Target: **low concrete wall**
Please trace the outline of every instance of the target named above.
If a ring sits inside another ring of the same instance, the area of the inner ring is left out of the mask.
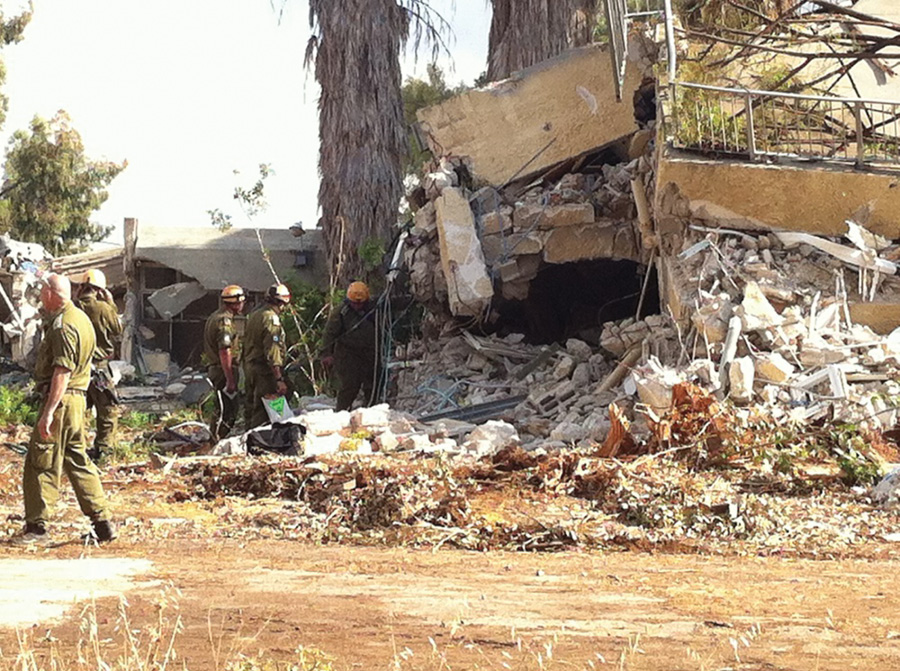
[[[760,165],[731,161],[713,161],[671,156],[661,156],[658,169],[657,193],[661,193],[669,183],[676,185],[680,195],[688,200],[691,218],[708,220],[724,227],[790,230],[830,236],[843,234],[847,231],[844,221],[863,205],[872,204],[873,214],[867,225],[872,231],[892,239],[900,239],[900,173],[882,172],[863,172],[845,168]]]

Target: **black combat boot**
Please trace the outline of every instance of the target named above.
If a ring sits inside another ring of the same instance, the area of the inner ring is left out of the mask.
[[[114,540],[117,536],[113,523],[107,520],[100,520],[92,522],[92,532],[89,536],[99,543],[106,543]]]
[[[43,544],[49,541],[49,535],[44,525],[40,523],[26,522],[25,527],[23,531],[23,535],[19,538],[19,542],[26,544]]]

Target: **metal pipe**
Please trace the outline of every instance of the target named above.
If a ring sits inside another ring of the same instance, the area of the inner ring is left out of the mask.
[[[674,28],[674,15],[672,7],[672,0],[664,0],[665,19],[668,59],[668,77],[670,82],[674,82],[676,78],[676,58]]]

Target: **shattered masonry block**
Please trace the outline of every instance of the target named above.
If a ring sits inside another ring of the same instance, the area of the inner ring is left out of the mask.
[[[463,447],[478,457],[490,456],[512,443],[519,443],[520,439],[514,426],[506,422],[492,420],[478,427],[469,434],[463,443]]]
[[[434,232],[437,227],[435,206],[433,202],[428,202],[420,209],[415,213],[413,234],[423,236]]]
[[[308,432],[303,441],[303,454],[306,456],[315,456],[325,454],[333,454],[340,451],[344,437],[337,433],[322,435],[315,435]]]
[[[540,254],[543,248],[544,241],[540,233],[533,232],[527,234],[508,232],[488,235],[483,236],[482,246],[484,257],[487,264],[492,266],[499,262],[522,256],[531,256]]]
[[[437,222],[442,269],[448,285],[448,293],[451,312],[458,316],[479,316],[489,304],[494,294],[492,283],[487,273],[482,247],[477,235],[474,219],[468,201],[457,188],[447,188],[436,202]]]
[[[574,357],[585,361],[589,359],[593,353],[590,345],[581,340],[573,338],[569,338],[565,344],[565,348],[568,353]]]
[[[320,436],[337,433],[350,426],[350,413],[347,411],[336,412],[332,410],[319,410],[306,413],[299,420],[302,425],[306,427],[308,435]]]
[[[361,429],[366,429],[375,432],[383,431],[389,428],[390,424],[390,408],[388,404],[380,404],[370,407],[365,407],[354,410],[350,415],[350,425],[352,430],[357,431]]]
[[[757,355],[755,367],[760,378],[766,381],[778,383],[783,383],[793,376],[795,372],[794,366],[789,362],[779,353],[774,352],[772,353],[761,353]]]
[[[748,356],[735,358],[731,363],[729,367],[730,398],[737,403],[747,403],[751,401],[753,397],[753,386],[755,374],[755,368],[753,358]]]
[[[744,331],[767,330],[781,325],[784,319],[775,309],[768,300],[756,282],[751,281],[746,284],[744,295],[741,305],[734,309],[734,313],[741,318]]]
[[[589,435],[589,431],[585,426],[569,422],[562,422],[553,428],[549,436],[550,440],[566,442],[567,443],[577,443],[586,439]]]
[[[541,229],[554,229],[562,227],[590,224],[594,222],[595,218],[594,208],[591,203],[584,203],[546,206],[535,203],[526,203],[516,207],[513,216],[513,222],[516,229],[522,231]]]
[[[489,212],[481,216],[482,231],[484,235],[488,235],[497,234],[511,229],[513,225],[512,218],[507,214],[500,212]]]
[[[548,263],[559,264],[588,259],[605,258],[613,258],[615,243],[616,228],[610,221],[583,226],[564,227],[553,230],[548,237],[543,250],[544,260]]]

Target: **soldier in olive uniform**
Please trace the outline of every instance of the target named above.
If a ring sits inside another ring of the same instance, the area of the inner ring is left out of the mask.
[[[221,293],[223,307],[208,318],[204,331],[204,350],[203,359],[207,366],[207,375],[215,391],[215,405],[210,426],[210,433],[214,440],[220,440],[228,435],[235,423],[237,412],[238,370],[239,344],[234,322],[234,318],[242,313],[245,303],[245,297],[242,287],[235,285],[228,285]]]
[[[290,292],[284,284],[277,284],[270,287],[267,291],[265,303],[249,315],[246,326],[243,347],[243,367],[246,389],[245,417],[248,429],[268,423],[268,417],[262,402],[263,397],[287,394],[287,387],[282,373],[287,351],[284,332],[281,323],[280,314],[290,302],[291,298]]]
[[[90,380],[91,362],[95,346],[94,329],[88,317],[71,302],[71,283],[63,276],[51,274],[42,289],[41,299],[45,313],[45,332],[38,351],[35,377],[37,388],[43,396],[41,412],[31,437],[25,461],[23,483],[26,522],[24,540],[32,543],[47,538],[47,523],[58,496],[61,477],[64,470],[72,485],[81,510],[92,521],[94,536],[100,542],[112,541],[115,536],[98,470],[86,453],[85,428],[86,395]]]
[[[364,393],[364,405],[369,406],[375,402],[381,373],[380,358],[378,354],[378,336],[375,319],[375,311],[371,301],[368,287],[363,282],[354,282],[348,287],[346,299],[339,309],[333,312],[325,328],[322,363],[327,367],[333,365],[338,379],[337,410],[350,409],[360,390]]]
[[[78,306],[89,318],[94,328],[96,340],[96,347],[93,358],[93,372],[87,396],[89,405],[96,409],[96,433],[93,447],[87,453],[94,462],[98,462],[102,454],[109,452],[116,442],[116,432],[119,413],[118,408],[119,402],[109,362],[114,357],[116,344],[122,333],[122,325],[111,295],[106,288],[106,278],[102,271],[95,269],[86,272],[82,280],[77,302]]]

